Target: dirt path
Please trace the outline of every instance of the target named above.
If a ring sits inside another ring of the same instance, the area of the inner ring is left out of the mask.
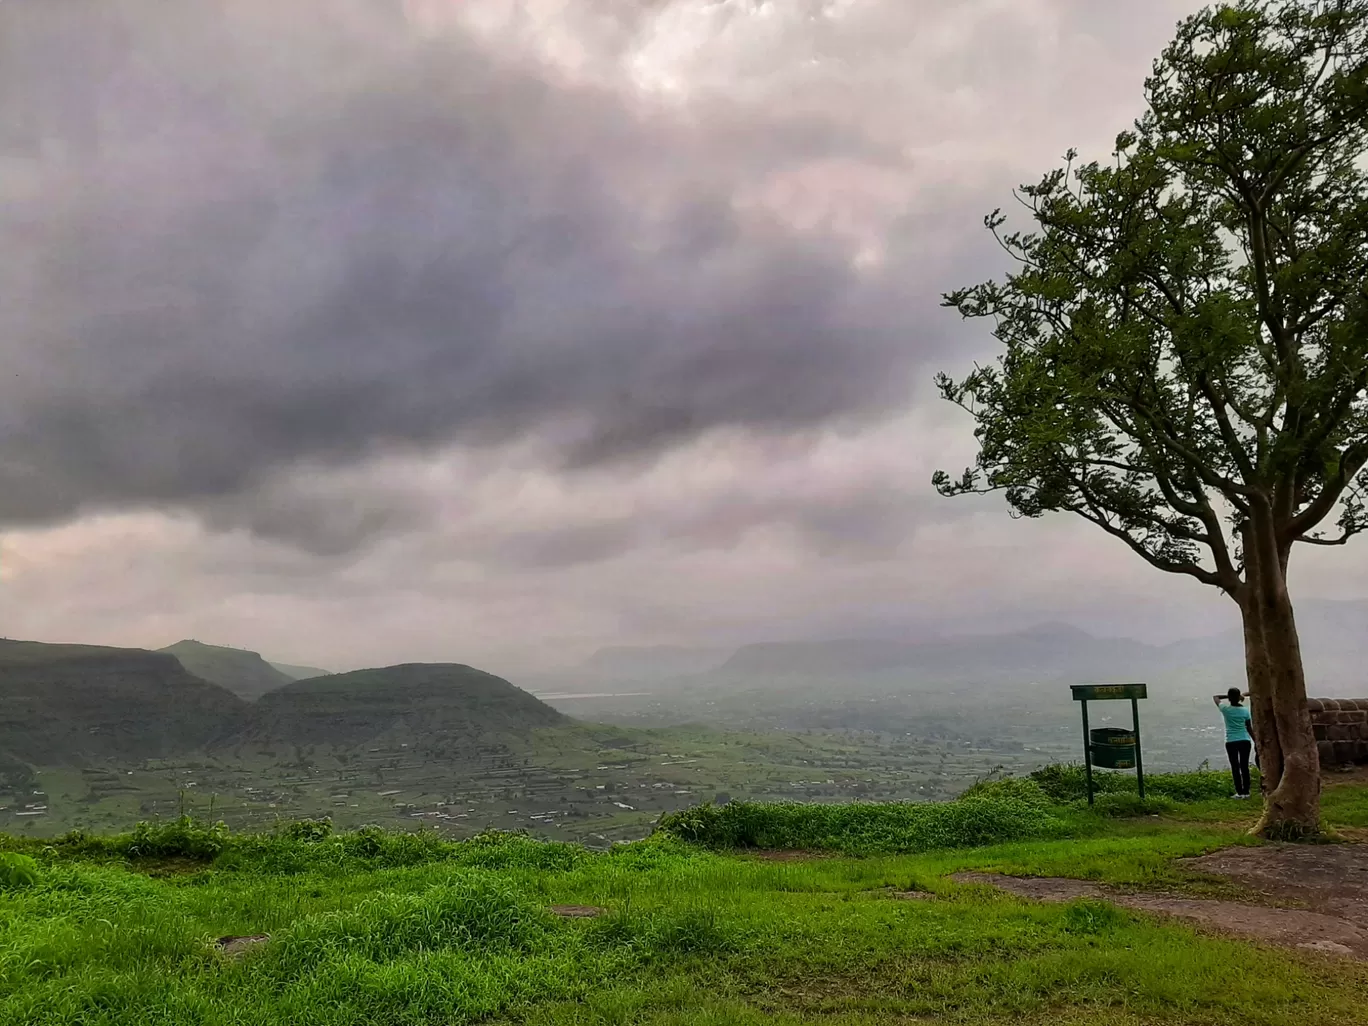
[[[975,873],[957,874],[951,878],[959,883],[987,884],[1020,896],[1045,901],[1068,901],[1083,898],[1101,899],[1139,911],[1182,918],[1210,930],[1297,949],[1323,952],[1368,961],[1368,844],[1324,846],[1271,845],[1230,849],[1180,863],[1188,868],[1223,878],[1245,887],[1260,903],[1196,898],[1173,894],[1128,891],[1085,881],[1057,878],[1024,878]]]

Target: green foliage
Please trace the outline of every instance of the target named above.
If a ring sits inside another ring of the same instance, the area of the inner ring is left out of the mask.
[[[472,842],[391,847],[382,831],[302,840],[286,828],[256,839],[231,834],[219,859],[240,858],[236,870],[150,878],[132,864],[89,861],[125,839],[74,837],[44,853],[42,880],[0,897],[0,1022],[40,1026],[252,1025],[257,1026],[461,1026],[482,1022],[638,1024],[950,1021],[966,1023],[1055,1022],[1353,1023],[1361,1021],[1361,973],[1210,937],[1090,900],[1053,906],[947,885],[945,876],[964,870],[1067,875],[1126,884],[1184,886],[1180,860],[1230,840],[1230,831],[1170,823],[1125,824],[1093,819],[1089,839],[1031,840],[985,848],[860,859],[825,858],[772,862],[712,854],[667,835],[597,853],[492,833]],[[1031,796],[1031,788],[996,780],[957,806]],[[268,934],[269,941],[231,958],[215,951],[213,937]],[[546,910],[557,903],[591,905],[608,910],[597,919],[559,919]],[[417,854],[431,861],[381,868],[374,860]],[[268,851],[287,853],[285,874],[269,868]],[[892,900],[889,889],[922,891],[922,901]],[[348,854],[348,838],[371,856]]]
[[[732,802],[725,806],[705,804],[661,818],[660,831],[717,850],[747,848],[834,851],[850,854],[904,853],[977,846],[1032,837],[1058,836],[1067,827],[1038,801],[1011,796],[968,796],[949,803],[865,803],[833,804]]]
[[[270,944],[262,968],[275,975],[296,976],[306,974],[332,958],[347,956],[386,962],[414,952],[452,948],[490,950],[527,947],[546,930],[549,916],[516,889],[497,879],[473,877],[430,888],[418,894],[387,894],[366,899],[350,909],[308,916],[298,921]]]
[[[38,862],[30,856],[12,852],[0,852],[0,888],[13,888],[30,887],[40,882],[41,874]]]
[[[288,823],[283,830],[283,834],[290,839],[309,842],[322,841],[332,834],[332,821],[327,818],[313,820],[307,819]]]
[[[373,826],[350,832],[333,832],[328,821],[307,820],[283,825],[271,834],[232,834],[221,824],[207,825],[186,817],[164,825],[141,824],[131,833],[98,839],[77,830],[54,840],[47,847],[60,854],[96,858],[190,858],[210,864],[215,871],[283,875],[314,873],[339,874],[440,864],[490,869],[528,869],[551,872],[568,870],[582,863],[590,854],[580,846],[557,842],[540,842],[522,834],[490,832],[462,841],[449,841],[432,831],[412,832],[386,830]]]
[[[121,838],[111,849],[133,858],[171,858],[178,857],[206,861],[210,861],[223,851],[229,841],[229,831],[224,823],[204,824],[187,815],[166,823],[139,822],[131,834]]]
[[[1232,785],[1230,775],[1223,772],[1196,771],[1186,772],[1147,774],[1145,778],[1147,797],[1166,799],[1172,802],[1189,803],[1223,799],[1230,796]],[[1050,764],[1028,775],[1051,801],[1061,804],[1086,800],[1087,793],[1085,768],[1080,764]],[[1128,795],[1138,797],[1137,779],[1134,774],[1094,770],[1094,792],[1099,795]],[[1251,772],[1256,793],[1259,777],[1255,768]]]
[[[1001,489],[1015,511],[1031,518],[1052,510],[1073,512],[1116,537],[1161,570],[1192,576],[1235,595],[1245,582],[1245,533],[1259,531],[1260,543],[1284,554],[1293,541],[1312,539],[1338,508],[1341,540],[1368,528],[1362,471],[1368,461],[1368,306],[1361,286],[1368,272],[1368,112],[1368,1],[1333,4],[1239,0],[1188,17],[1146,81],[1147,109],[1132,130],[1119,134],[1111,160],[1058,169],[1020,190],[1035,222],[1032,232],[1000,233],[1005,217],[996,211],[985,220],[1018,267],[1003,280],[958,290],[944,300],[967,318],[989,318],[1005,351],[996,364],[977,368],[960,382],[940,376],[942,395],[973,414],[980,448],[976,463],[958,481],[939,471],[932,483],[945,494]]]
[[[1003,778],[978,781],[960,795],[961,799],[979,798],[994,799],[1006,799],[1037,807],[1045,807],[1051,804],[1052,798],[1034,778],[1026,778],[1005,777]]]

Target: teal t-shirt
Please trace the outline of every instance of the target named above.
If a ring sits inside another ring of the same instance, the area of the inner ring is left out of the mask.
[[[1252,741],[1252,737],[1249,731],[1251,717],[1248,707],[1243,705],[1235,706],[1223,704],[1220,708],[1225,724],[1226,742]]]

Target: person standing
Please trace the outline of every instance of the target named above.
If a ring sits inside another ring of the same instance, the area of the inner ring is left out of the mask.
[[[1226,748],[1235,788],[1234,799],[1246,799],[1250,798],[1251,782],[1249,764],[1254,743],[1251,731],[1251,715],[1247,706],[1242,703],[1247,696],[1233,686],[1225,695],[1214,695],[1213,699],[1224,719],[1226,739]]]

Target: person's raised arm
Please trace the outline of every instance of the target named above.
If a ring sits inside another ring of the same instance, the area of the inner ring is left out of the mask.
[[[1218,694],[1213,696],[1213,701],[1215,705],[1219,708],[1222,701],[1226,696]]]

